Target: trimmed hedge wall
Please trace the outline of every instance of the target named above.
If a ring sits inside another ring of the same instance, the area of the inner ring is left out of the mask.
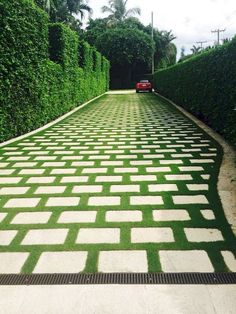
[[[236,145],[236,55],[236,36],[231,42],[215,49],[215,50],[207,52],[164,70],[155,73],[154,78],[154,86],[156,91],[172,100],[203,120],[214,129],[221,134],[234,145]]]
[[[67,112],[82,103],[105,92],[109,87],[109,62],[96,51],[87,43],[79,41],[78,35],[63,24],[48,25],[48,16],[30,0],[0,0],[0,124],[0,142],[25,133],[41,126]]]

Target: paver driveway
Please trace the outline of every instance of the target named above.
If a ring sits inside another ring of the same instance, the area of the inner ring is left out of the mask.
[[[236,242],[224,215],[216,188],[217,178],[222,157],[222,149],[218,144],[189,119],[168,103],[153,95],[131,95],[107,95],[47,129],[14,143],[1,148],[0,173],[0,273],[106,272],[193,272],[236,271]]]

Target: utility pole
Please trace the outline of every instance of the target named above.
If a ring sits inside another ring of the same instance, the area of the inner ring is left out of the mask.
[[[152,11],[151,16],[151,21],[152,33],[151,36],[152,34],[152,39],[154,42],[154,14]],[[155,55],[155,51],[153,51],[152,58],[152,75],[154,75],[155,69],[155,61],[154,59]]]
[[[217,33],[217,44],[220,45],[220,34],[221,32],[225,32],[226,30],[227,29],[220,30],[222,29],[218,29],[210,32],[215,33]]]
[[[203,44],[208,42],[206,41],[199,41],[195,43],[202,45],[201,46],[201,50],[203,48]]]

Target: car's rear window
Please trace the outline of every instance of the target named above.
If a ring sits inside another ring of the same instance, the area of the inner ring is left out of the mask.
[[[149,83],[149,81],[147,80],[140,80],[140,83]]]

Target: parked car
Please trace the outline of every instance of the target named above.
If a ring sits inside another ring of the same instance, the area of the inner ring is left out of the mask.
[[[151,93],[152,91],[152,84],[147,80],[140,80],[136,85],[136,92],[139,93],[141,91],[147,91]]]

